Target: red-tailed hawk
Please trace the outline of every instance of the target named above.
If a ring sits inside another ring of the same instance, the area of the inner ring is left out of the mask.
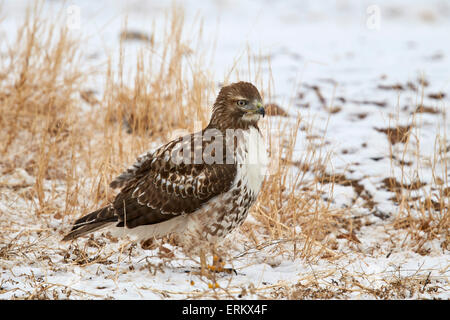
[[[202,241],[216,243],[243,223],[260,190],[264,175],[264,170],[267,159],[263,138],[257,124],[261,116],[265,114],[260,95],[255,86],[246,82],[238,82],[222,88],[214,104],[210,122],[206,128],[199,132],[173,140],[154,151],[140,156],[136,163],[112,181],[110,187],[121,189],[112,203],[77,220],[72,229],[62,240],[70,240],[107,226],[114,226],[145,239],[164,236],[173,233],[177,235],[181,243],[192,244]]]

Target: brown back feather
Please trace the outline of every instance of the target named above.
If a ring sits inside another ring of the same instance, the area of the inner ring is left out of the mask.
[[[114,201],[113,205],[120,223],[116,226],[123,226],[125,221],[127,227],[131,228],[141,225],[159,223],[173,218],[180,215],[193,213],[214,197],[229,190],[234,180],[236,173],[236,164],[226,164],[226,149],[224,148],[222,156],[222,164],[206,164],[204,160],[198,164],[194,164],[194,144],[196,139],[201,139],[199,143],[204,151],[213,141],[206,141],[202,138],[204,131],[202,131],[202,135],[194,134],[189,135],[189,139],[179,138],[161,147],[145,160],[141,159],[140,167],[136,168],[134,175],[124,186]],[[175,152],[175,148],[179,147],[181,143],[191,143],[190,163],[178,163],[167,157]],[[224,144],[226,144],[225,137],[221,136]]]

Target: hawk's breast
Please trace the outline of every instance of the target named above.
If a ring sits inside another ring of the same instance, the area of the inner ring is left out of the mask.
[[[236,147],[235,162],[237,172],[231,187],[228,191],[223,193],[212,199],[194,214],[190,216],[190,220],[186,227],[186,235],[192,239],[199,237],[211,241],[216,241],[223,238],[241,225],[247,216],[250,208],[255,201],[260,191],[268,161],[267,153],[262,135],[255,127],[245,131],[239,136]]]
[[[262,136],[258,129],[252,127],[248,130],[244,131],[242,141],[238,141],[237,160],[237,166],[236,184],[240,179],[250,192],[256,195],[259,193],[268,163],[268,157],[264,141]]]

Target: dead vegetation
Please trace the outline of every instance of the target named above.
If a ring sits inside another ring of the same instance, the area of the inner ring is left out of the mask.
[[[175,9],[165,28],[163,39],[157,39],[163,46],[156,47],[155,42],[151,41],[139,51],[137,61],[134,67],[135,73],[130,85],[126,85],[127,81],[124,77],[128,70],[124,70],[123,60],[126,53],[123,45],[121,45],[117,69],[117,74],[108,74],[108,84],[104,94],[104,103],[107,111],[106,120],[125,127],[128,133],[150,136],[154,139],[161,138],[166,139],[170,137],[170,133],[176,130],[193,130],[196,120],[200,126],[207,124],[210,110],[206,107],[211,99],[212,86],[210,81],[207,77],[207,70],[201,67],[201,60],[204,56],[192,57],[192,50],[200,39],[188,39],[184,27],[184,21],[183,12],[179,9]],[[198,35],[202,32],[202,26],[198,25]]]
[[[278,238],[293,242],[293,250],[291,254],[294,259],[298,257],[312,259],[331,252],[322,241],[332,230],[336,230],[336,225],[342,225],[338,219],[345,219],[345,213],[332,210],[322,195],[330,193],[332,186],[322,187],[317,181],[308,179],[309,169],[315,170],[324,166],[328,155],[314,149],[313,143],[303,157],[302,161],[304,170],[299,171],[294,175],[290,169],[289,163],[293,163],[293,155],[297,134],[302,120],[298,117],[293,127],[284,130],[279,128],[280,135],[270,137],[271,153],[272,161],[276,164],[271,173],[264,182],[258,203],[253,208],[251,214],[259,223],[256,233],[254,227],[246,229],[244,225],[244,231],[255,246],[260,245],[260,241],[276,241]],[[283,246],[279,245],[278,249],[283,250]]]

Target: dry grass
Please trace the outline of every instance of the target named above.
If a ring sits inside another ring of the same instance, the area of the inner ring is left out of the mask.
[[[80,68],[83,64],[80,42],[58,21],[51,22],[40,19],[42,7],[36,6],[28,15],[18,32],[15,43],[8,47],[7,58],[1,60],[0,79],[0,175],[24,177],[24,182],[0,187],[8,191],[0,200],[10,203],[20,198],[23,212],[17,215],[1,214],[0,223],[8,228],[0,237],[0,260],[38,261],[55,270],[61,267],[52,262],[51,254],[62,255],[64,264],[85,267],[96,264],[114,268],[117,280],[122,259],[133,256],[134,244],[122,244],[119,255],[106,250],[106,241],[90,238],[83,245],[73,244],[67,249],[45,248],[45,238],[67,231],[53,225],[61,219],[68,221],[110,201],[114,196],[108,186],[112,178],[152,145],[168,141],[176,130],[192,131],[207,124],[210,113],[208,108],[217,91],[199,50],[200,38],[189,39],[184,32],[183,12],[176,8],[168,18],[163,35],[154,35],[145,41],[136,61],[132,81],[126,78],[124,63],[127,54],[122,44],[116,61],[110,57],[106,72]],[[300,160],[294,157],[298,133],[302,129],[312,138],[312,125],[299,116],[290,122],[265,122],[266,134],[270,133],[269,150],[273,164],[270,175],[266,179],[258,202],[251,210],[252,219],[244,224],[238,233],[247,250],[230,260],[267,248],[267,258],[300,259],[306,264],[323,259],[330,262],[340,259],[350,251],[361,253],[356,233],[364,225],[350,208],[336,209],[332,207],[334,185],[351,186],[371,210],[374,206],[369,194],[358,181],[347,179],[344,173],[328,173],[327,169],[331,154],[322,150],[325,138],[309,139]],[[401,209],[386,228],[405,230],[417,252],[426,255],[425,243],[438,237],[445,237],[444,247],[449,247],[448,188],[447,173],[446,131],[436,137],[436,153],[430,164],[436,174],[430,189],[422,188],[419,169],[423,160],[418,158],[416,167],[408,174],[419,178],[413,181],[387,179],[385,188],[395,193]],[[194,292],[157,292],[162,296],[186,295],[191,298],[213,297],[218,298],[245,297],[250,294],[262,298],[340,298],[355,290],[374,298],[407,298],[405,292],[435,290],[423,277],[386,276],[386,285],[374,288],[360,283],[347,273],[330,284],[327,279],[338,272],[337,268],[327,273],[313,273],[292,287],[285,284],[239,287],[229,286]],[[17,291],[17,297],[24,299],[55,299],[77,297],[108,298],[78,290],[31,275],[26,280],[35,291],[28,292]],[[160,273],[176,253],[159,243],[152,248],[160,262],[145,261],[141,266],[152,274]],[[395,130],[381,129],[392,143],[404,145],[404,156],[408,151],[415,126],[397,126]],[[262,77],[261,64],[248,59],[248,77],[260,87],[265,100],[271,101],[271,82]],[[104,78],[106,83],[102,97],[95,97],[92,88],[83,87],[95,72]],[[391,150],[392,165],[406,172],[406,161],[396,162],[395,152]],[[216,283],[215,275],[202,279],[208,286]],[[337,242],[343,239],[347,241],[344,251]],[[315,87],[316,94],[324,101],[319,89]],[[229,74],[239,71],[235,64]],[[6,283],[0,282],[0,293]],[[37,230],[29,227],[33,224],[38,225]]]
[[[293,246],[292,251],[287,254],[292,259],[300,258],[313,259],[323,256],[335,255],[324,240],[328,234],[344,224],[340,223],[345,219],[346,213],[341,211],[331,209],[326,195],[331,196],[333,183],[324,187],[317,178],[324,170],[329,154],[323,154],[312,141],[302,156],[300,169],[293,171],[292,166],[296,167],[293,159],[297,136],[302,120],[300,115],[292,126],[285,126],[282,130],[280,121],[276,130],[279,134],[270,138],[270,153],[272,163],[270,173],[265,180],[258,203],[253,208],[251,214],[259,223],[256,229],[257,237],[254,227],[247,228],[249,240],[253,241],[255,246],[261,245],[260,241],[274,241],[284,239],[279,244],[279,249],[283,251],[285,242],[291,242]]]
[[[168,20],[162,39],[157,39],[161,45],[157,47],[155,41],[151,41],[140,50],[136,64],[133,69],[137,71],[130,87],[126,84],[123,60],[126,52],[121,44],[120,57],[117,68],[119,74],[108,73],[107,86],[104,95],[104,101],[107,112],[106,120],[121,123],[130,134],[151,136],[153,139],[161,137],[166,140],[173,131],[182,129],[190,131],[194,129],[194,120],[200,122],[200,126],[206,125],[209,120],[209,110],[206,106],[211,99],[210,95],[214,88],[208,78],[207,69],[201,66],[204,56],[193,56],[193,51],[200,39],[187,39],[185,33],[183,11],[175,8]],[[201,35],[202,31],[200,24],[196,33]]]
[[[0,151],[2,158],[1,174],[5,175],[18,168],[24,169],[30,176],[35,177],[35,183],[29,196],[37,201],[33,204],[38,213],[56,209],[50,196],[45,195],[44,180],[65,180],[67,188],[66,207],[76,199],[69,196],[73,187],[69,175],[74,172],[74,163],[83,141],[84,136],[80,126],[77,94],[85,75],[78,68],[80,53],[78,43],[69,36],[67,28],[61,28],[54,22],[44,22],[38,18],[43,8],[37,5],[33,11],[28,11],[26,20],[22,27],[18,30],[15,43],[8,47],[7,58],[2,60],[0,94],[0,112],[2,116],[0,122],[0,135],[3,141]]]
[[[430,250],[422,248],[424,244],[434,239],[444,239],[441,245],[443,251],[449,250],[450,238],[450,227],[449,210],[450,204],[446,186],[449,182],[448,165],[450,159],[446,149],[447,135],[445,121],[443,128],[438,128],[435,138],[434,151],[432,157],[424,157],[421,151],[420,130],[416,125],[417,110],[412,116],[411,137],[407,138],[401,149],[401,154],[396,156],[391,148],[391,165],[393,171],[401,172],[401,178],[399,182],[393,178],[385,179],[386,188],[395,193],[395,199],[399,206],[399,210],[395,217],[394,224],[395,228],[406,230],[411,240],[414,251],[422,255],[428,254]],[[423,170],[429,169],[433,175],[430,182],[423,182]],[[408,155],[415,158],[413,167],[404,157]],[[419,105],[423,104],[422,100]]]

